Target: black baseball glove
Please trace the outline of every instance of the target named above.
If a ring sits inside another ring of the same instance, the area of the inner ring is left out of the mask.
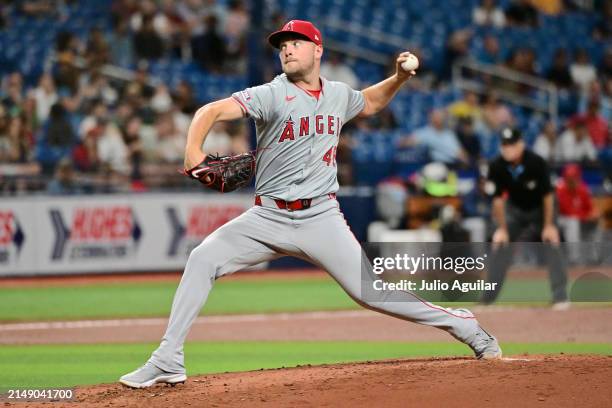
[[[254,154],[249,152],[231,156],[207,155],[201,163],[190,169],[184,170],[184,174],[199,181],[206,186],[214,190],[224,193],[233,191],[244,186],[248,185],[255,172],[255,158]]]

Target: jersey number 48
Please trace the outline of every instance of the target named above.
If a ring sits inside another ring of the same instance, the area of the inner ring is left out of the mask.
[[[336,166],[336,159],[337,147],[333,146],[325,153],[322,159],[327,165],[328,166]]]

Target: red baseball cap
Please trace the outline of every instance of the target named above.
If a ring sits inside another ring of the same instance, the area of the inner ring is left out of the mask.
[[[296,20],[291,20],[284,25],[281,30],[271,33],[267,38],[269,43],[275,48],[279,48],[280,39],[284,33],[295,33],[316,44],[317,45],[322,45],[322,36],[320,31],[310,21]]]
[[[577,181],[581,179],[581,169],[579,165],[575,164],[572,163],[565,166],[563,170],[563,175],[564,179],[569,180],[575,180]]]

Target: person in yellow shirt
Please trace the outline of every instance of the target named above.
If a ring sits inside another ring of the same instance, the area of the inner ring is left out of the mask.
[[[452,121],[455,122],[463,118],[470,118],[475,122],[480,120],[482,116],[482,112],[478,96],[475,92],[469,91],[465,91],[462,99],[450,104],[447,109]]]

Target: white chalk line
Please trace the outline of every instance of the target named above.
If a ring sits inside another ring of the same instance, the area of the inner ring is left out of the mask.
[[[151,326],[166,325],[169,318],[139,318],[137,319],[85,320],[73,321],[34,322],[20,323],[0,324],[0,332],[13,331],[25,331],[59,329],[108,328],[106,327],[145,326]],[[354,311],[332,311],[310,312],[282,313],[257,314],[239,315],[207,316],[197,317],[195,324],[210,323],[234,323],[268,321],[285,321],[297,319],[303,319],[312,320],[330,318],[360,318],[368,316],[373,316],[372,312],[359,310]]]
[[[265,321],[284,321],[298,319],[314,320],[319,319],[354,318],[359,318],[377,316],[375,312],[364,310],[353,310],[349,311],[328,311],[250,314],[236,315],[201,316],[196,319],[195,324],[256,322]],[[155,326],[167,324],[169,318],[128,318],[122,319],[79,320],[73,321],[55,321],[0,324],[0,332],[17,331],[30,331],[39,330],[62,329],[105,328],[110,327],[141,326]],[[502,312],[516,310],[515,307],[494,306],[478,307],[470,308],[476,312]]]
[[[504,357],[500,360],[509,362],[518,361],[528,361],[526,362],[535,361],[539,359],[520,358],[514,358]]]

